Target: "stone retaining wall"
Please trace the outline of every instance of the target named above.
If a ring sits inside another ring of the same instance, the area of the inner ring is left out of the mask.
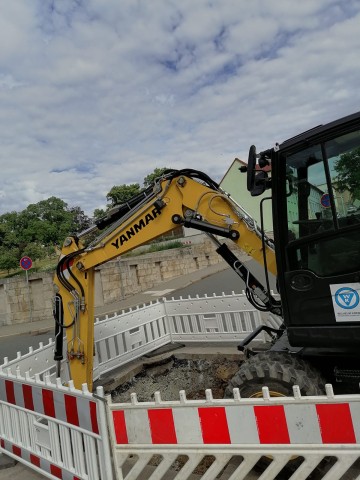
[[[95,282],[95,306],[103,306],[125,298],[131,295],[148,289],[164,281],[219,263],[223,259],[216,253],[213,243],[206,239],[204,242],[191,245],[187,245],[182,248],[166,250],[134,257],[123,258],[109,262],[96,269]],[[33,321],[45,320],[52,316],[52,306],[53,290],[52,285],[53,273],[37,273],[31,274],[29,270],[28,281],[22,276],[0,280],[0,326]]]

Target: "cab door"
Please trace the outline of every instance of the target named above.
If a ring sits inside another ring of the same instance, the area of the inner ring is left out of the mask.
[[[280,187],[277,192],[278,204],[274,203],[274,218],[278,226],[275,239],[278,260],[279,281],[284,309],[284,318],[288,328],[289,342],[295,346],[318,346],[330,347],[353,344],[359,344],[360,338],[360,130],[355,130],[348,133],[322,140],[290,152],[281,152],[281,159],[282,196]]]

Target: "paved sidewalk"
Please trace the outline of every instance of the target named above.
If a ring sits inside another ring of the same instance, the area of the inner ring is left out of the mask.
[[[171,294],[171,291],[183,288],[193,283],[225,269],[229,268],[225,261],[219,263],[173,279],[162,282],[144,292],[138,293],[116,302],[99,307],[95,307],[95,316],[102,316],[108,314],[119,313],[123,310],[155,301],[158,298]],[[52,317],[43,321],[37,321],[19,324],[0,326],[0,338],[11,336],[25,334],[38,334],[52,331],[54,327],[54,321]]]
[[[0,469],[0,480],[13,480],[17,479],[22,480],[42,480],[46,478],[45,476],[24,465],[20,463],[16,463],[14,466],[13,460],[1,454],[0,455],[0,461],[1,457],[5,457],[4,459],[4,463],[9,462],[10,467],[6,468]]]

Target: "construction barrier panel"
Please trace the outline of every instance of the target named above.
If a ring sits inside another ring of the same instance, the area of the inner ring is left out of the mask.
[[[113,478],[106,417],[106,412],[102,388],[98,388],[96,396],[90,394],[85,385],[82,391],[74,389],[71,381],[69,387],[64,387],[59,379],[54,385],[47,376],[45,382],[41,381],[38,376],[33,380],[28,374],[26,378],[6,372],[0,369],[0,452],[5,453],[51,479],[76,480],[108,480]]]
[[[306,480],[314,470],[325,479],[339,480],[360,457],[360,396],[334,396],[331,385],[327,385],[327,397],[301,397],[299,388],[294,386],[294,397],[271,397],[267,388],[263,387],[263,399],[241,399],[238,390],[234,389],[234,399],[213,400],[211,390],[206,391],[206,400],[187,400],[184,391],[180,392],[180,400],[176,402],[162,401],[159,391],[155,395],[155,402],[138,403],[134,393],[129,404],[115,404],[109,398],[109,419],[114,458],[118,480],[157,479],[167,474],[178,480],[188,480],[192,474],[207,480],[223,479],[240,480],[254,478],[274,480],[281,471],[289,469],[292,480]]]
[[[182,299],[164,299],[145,306],[136,308],[104,319],[96,319],[95,328],[95,339],[96,355],[94,363],[94,378],[99,379],[101,375],[142,356],[166,344],[179,342],[185,345],[196,343],[208,345],[212,343],[227,345],[236,345],[262,323],[266,323],[270,326],[280,327],[281,319],[274,316],[263,319],[260,314],[248,301],[245,294],[231,294],[233,295],[210,296]],[[264,342],[265,336],[261,335],[257,338],[257,342]]]
[[[18,372],[23,376],[28,375],[33,378],[37,375],[42,380],[49,376],[54,382],[57,376],[57,365],[54,359],[54,351],[55,343],[50,337],[46,345],[40,341],[38,348],[30,347],[28,352],[24,354],[17,352],[16,359],[9,360],[6,356],[1,367],[4,371],[10,369],[13,373]],[[60,377],[63,383],[69,381],[70,375],[67,361],[62,361],[61,366]],[[66,338],[64,338],[64,359],[66,359]]]
[[[231,344],[236,345],[263,322],[275,328],[280,325],[281,319],[270,315],[265,318],[250,304],[244,294],[198,297],[194,298],[166,299],[130,309],[114,315],[95,319],[95,337],[94,380],[99,379],[102,375],[157,349],[169,343],[180,342],[185,345],[193,343],[205,344],[214,343],[227,345]],[[11,360],[5,357],[2,368],[10,368],[14,374],[18,370],[23,377],[27,373],[33,378],[37,373],[42,380],[49,375],[55,381],[57,374],[57,366],[53,359],[54,351],[54,341],[50,338],[47,344],[40,343],[38,348],[31,347],[27,353],[18,352],[16,358]],[[64,361],[61,362],[60,377],[64,384],[69,380],[69,371],[66,359],[66,339],[64,345]],[[258,337],[258,342],[264,342],[264,335]]]

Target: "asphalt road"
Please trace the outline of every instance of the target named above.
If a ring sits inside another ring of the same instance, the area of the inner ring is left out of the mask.
[[[208,295],[223,295],[221,294],[231,295],[232,293],[241,294],[245,287],[245,285],[241,278],[230,268],[227,269],[214,274],[188,286],[169,293],[165,298],[173,297],[177,298],[181,296],[185,297],[189,296],[193,297],[197,295],[201,296]],[[254,261],[252,260],[245,263],[252,273],[264,286],[265,284],[265,279],[262,267]],[[276,281],[274,276],[270,276],[270,290],[276,291]]]
[[[49,338],[53,335],[51,331],[49,333],[29,335],[30,334],[18,335],[12,337],[8,337],[0,338],[0,364],[3,363],[3,358],[7,356],[9,360],[15,359],[17,352],[21,352],[22,355],[26,354],[31,346],[35,349],[39,347],[39,342],[43,342],[44,345],[49,342]]]

